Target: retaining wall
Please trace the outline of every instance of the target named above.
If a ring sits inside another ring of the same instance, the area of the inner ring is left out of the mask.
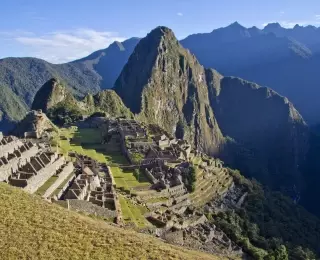
[[[65,162],[65,158],[63,156],[59,158],[56,161],[44,168],[37,172],[37,175],[36,175],[32,177],[28,180],[28,185],[23,189],[27,192],[31,193],[31,194],[38,190],[49,178],[53,176],[56,172]]]
[[[9,164],[2,165],[0,168],[0,181],[7,181],[9,177],[12,173],[17,172],[19,168],[20,167],[24,166],[27,162],[29,162],[31,157],[36,155],[38,153],[38,149],[39,150],[37,146],[33,146],[28,150],[22,153],[20,158],[17,157],[12,159],[7,163]]]
[[[98,206],[88,201],[80,200],[66,200],[68,201],[69,209],[95,215],[98,216],[106,218],[110,218],[117,217],[117,215],[116,211],[112,211],[108,209]]]
[[[23,145],[22,141],[18,139],[16,140],[14,140],[4,145],[0,145],[0,157],[5,157],[9,154],[14,152],[14,150]]]
[[[62,172],[59,175],[57,179],[46,191],[43,196],[45,198],[49,197],[63,182],[73,171],[74,169],[73,164],[74,163],[70,162],[63,168]]]

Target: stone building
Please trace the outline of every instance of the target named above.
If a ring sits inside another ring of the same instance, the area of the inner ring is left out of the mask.
[[[104,164],[102,164],[86,156],[77,155],[77,163],[76,161],[77,168],[75,178],[73,178],[69,185],[67,185],[62,193],[61,199],[67,202],[68,208],[73,210],[80,211],[90,214],[92,214],[106,218],[117,218],[117,222],[121,222],[122,217],[121,210],[117,195],[115,189],[115,182],[110,167]]]
[[[4,181],[14,186],[19,187],[30,193],[34,193],[51,177],[55,174],[70,174],[73,170],[73,166],[65,167],[67,163],[62,155],[48,151],[44,146],[11,136],[4,136],[2,135],[0,147],[0,181]]]

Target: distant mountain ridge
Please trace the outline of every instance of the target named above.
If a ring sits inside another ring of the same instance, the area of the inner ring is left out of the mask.
[[[246,28],[236,22],[227,27],[214,30],[210,33],[191,35],[181,41],[182,45],[194,53],[202,65],[216,69],[225,75],[238,76],[257,83],[261,85],[270,87],[279,93],[289,98],[309,123],[317,122],[319,117],[320,105],[317,101],[320,97],[320,92],[318,88],[320,81],[318,77],[320,61],[320,54],[314,46],[319,46],[320,38],[319,34],[320,29],[313,26],[302,27],[298,25],[291,29],[282,28],[279,24],[269,24],[263,30],[256,27]],[[38,89],[51,78],[59,78],[66,84],[77,97],[84,97],[87,93],[96,94],[99,90],[112,88],[132,52],[140,39],[136,38],[131,38],[121,43],[117,41],[105,49],[99,50],[84,58],[65,64],[52,64],[36,58],[8,58],[0,60],[0,85],[11,89],[19,103],[30,106]],[[1,107],[1,113],[6,113],[5,108]]]
[[[246,28],[237,23],[234,23],[226,27],[214,30],[210,33],[198,34],[191,35],[181,41],[182,45],[196,55],[200,62],[206,67],[211,67],[226,75],[237,76],[257,83],[263,86],[267,86],[275,90],[280,94],[288,97],[293,103],[309,123],[316,123],[319,119],[320,104],[318,101],[320,97],[320,92],[319,88],[320,82],[318,75],[320,71],[320,54],[315,46],[320,42],[320,29],[315,27],[306,27],[296,26],[292,29],[281,28],[280,24],[270,24],[261,30],[256,27]]]

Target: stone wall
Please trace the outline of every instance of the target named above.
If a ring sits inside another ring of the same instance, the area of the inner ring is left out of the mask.
[[[20,158],[14,158],[9,161],[8,164],[0,166],[0,181],[7,181],[10,175],[14,172],[18,171],[19,167],[21,167],[25,165],[29,161],[31,157],[36,155],[37,154],[39,150],[37,146],[33,146],[28,150],[22,153]]]
[[[16,139],[4,145],[0,145],[0,157],[7,157],[7,155],[13,153],[14,151],[14,150],[23,145],[22,141],[18,139]]]
[[[82,212],[86,213],[91,214],[105,218],[113,218],[117,217],[117,215],[116,211],[112,211],[108,209],[98,206],[88,201],[80,200],[67,200],[68,204],[70,210],[73,210]]]
[[[152,184],[156,184],[158,182],[151,173],[148,169],[145,169],[145,175]]]
[[[72,175],[66,183],[58,194],[57,193],[57,198],[60,199],[65,192],[73,181],[75,180],[76,176],[77,175]]]
[[[74,170],[73,163],[71,162],[69,162],[63,169],[61,173],[59,174],[58,178],[46,191],[43,196],[44,198],[48,198],[63,182],[73,171]]]
[[[31,193],[31,194],[37,191],[37,189],[41,187],[49,178],[53,176],[56,172],[65,162],[65,159],[62,155],[61,157],[56,160],[56,161],[44,168],[43,168],[36,173],[38,174],[32,177],[28,180],[28,185],[23,189],[27,192]]]
[[[162,197],[170,197],[181,196],[185,194],[186,192],[186,190],[184,184],[180,184],[182,185],[178,185],[171,188],[160,190],[162,191],[158,192],[154,190],[150,190],[149,192],[144,192],[146,191],[140,192],[138,190],[137,195],[139,196],[145,200]]]

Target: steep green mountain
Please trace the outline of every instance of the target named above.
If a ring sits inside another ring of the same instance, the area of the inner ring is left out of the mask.
[[[59,104],[59,103],[63,103],[64,105],[68,105],[65,103],[69,103],[72,107],[77,102],[73,96],[69,91],[65,85],[58,80],[54,78],[52,78],[43,85],[36,94],[33,102],[31,108],[33,110],[39,110],[39,109],[46,113],[49,109],[53,108]]]
[[[181,41],[182,45],[190,50],[204,66],[214,68],[225,75],[241,77],[259,84],[263,86],[267,86],[290,99],[299,111],[308,122],[313,123],[318,121],[320,108],[318,100],[320,96],[318,70],[320,62],[320,54],[316,53],[314,48],[307,48],[303,43],[309,47],[312,42],[317,43],[320,39],[315,37],[306,37],[306,41],[299,41],[304,37],[292,37],[293,34],[275,34],[273,30],[266,28],[260,31],[257,27],[246,28],[237,23],[235,23],[227,27],[215,30],[210,33],[198,34],[191,35]],[[314,35],[320,31],[318,28],[314,29]],[[311,28],[305,28],[302,30],[308,30]],[[287,31],[297,31],[297,29]],[[281,31],[286,30],[282,28]]]
[[[22,119],[25,115],[27,111],[27,107],[25,103],[20,100],[20,99],[9,87],[5,86],[1,86],[0,88],[1,92],[0,97],[0,131],[8,131],[14,124],[16,122]]]
[[[124,116],[128,118],[133,117],[133,115],[129,109],[124,105],[120,97],[118,96],[114,90],[104,90],[97,93],[97,94],[93,96],[89,95],[84,99],[84,102],[90,111],[99,112],[103,112],[113,117],[120,116]]]
[[[158,27],[141,40],[138,44],[115,84],[115,90],[122,99],[124,103],[140,120],[159,125],[172,134],[180,138],[184,138],[194,144],[198,149],[206,151],[216,155],[220,146],[223,142],[223,138],[220,130],[210,106],[204,68],[198,62],[194,56],[190,54],[187,50],[183,49],[171,30],[165,27]]]
[[[100,79],[99,75],[90,69],[87,65],[82,63],[72,64],[61,64],[59,65],[51,64],[43,60],[32,58],[8,58],[0,60],[0,85],[10,87],[27,105],[31,105],[35,94],[42,85],[50,79],[56,77],[62,79],[69,86],[73,93],[80,96],[86,93],[96,92],[100,89],[99,85]]]
[[[205,70],[198,62],[195,57],[182,47],[170,29],[163,27],[158,27],[141,40],[124,68],[115,85],[115,90],[123,100],[124,104],[141,120],[160,125],[170,133],[187,140],[200,150],[223,157],[231,166],[241,169],[247,175],[254,176],[265,183],[277,188],[278,180],[286,179],[289,173],[289,180],[282,185],[294,185],[300,180],[299,164],[303,161],[307,149],[308,139],[308,130],[301,116],[290,102],[273,91],[238,78],[225,77],[210,69]]]
[[[115,117],[118,116],[132,117],[132,114],[119,97],[113,90],[106,90],[99,92],[95,95],[88,94],[81,100],[74,97],[65,83],[58,79],[52,78],[42,86],[36,94],[31,107],[32,110],[41,110],[46,113],[51,120],[57,125],[61,125],[73,123],[83,118],[83,116],[89,116],[96,112],[103,112],[107,115]]]
[[[224,136],[231,137],[222,156],[226,162],[246,173],[256,178],[271,187],[291,186],[296,185],[302,187],[301,176],[299,168],[304,162],[305,156],[308,149],[308,142],[309,134],[308,127],[299,113],[288,99],[278,95],[275,91],[241,79],[232,77],[223,77],[213,70],[207,70],[207,77],[213,79],[209,85],[209,90],[210,102],[217,119],[220,128]]]

